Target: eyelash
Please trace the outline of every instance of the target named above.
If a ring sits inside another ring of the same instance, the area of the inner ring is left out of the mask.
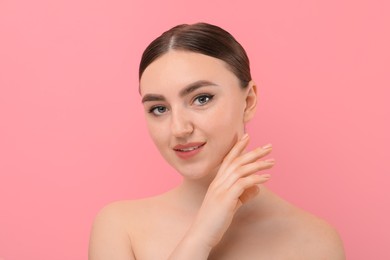
[[[154,115],[155,116],[159,116],[155,114],[154,111],[159,108],[166,108],[166,107],[159,105],[158,106],[154,106],[149,109],[148,113],[150,113]]]
[[[204,97],[208,98],[208,101],[205,103],[201,104],[202,107],[203,105],[208,103],[213,99],[214,95],[206,94],[201,94],[195,97],[193,102],[195,102],[195,100],[199,100],[199,98],[203,98]]]
[[[203,106],[211,101],[214,97],[214,95],[206,94],[201,94],[194,98],[193,104],[196,100],[199,100],[199,98],[208,98],[207,102],[201,104],[200,106]],[[153,114],[155,116],[160,116],[161,114],[159,115],[155,114],[154,111],[159,108],[163,108],[168,109],[165,107],[160,105],[156,105],[156,106],[151,107],[148,112],[149,113]]]

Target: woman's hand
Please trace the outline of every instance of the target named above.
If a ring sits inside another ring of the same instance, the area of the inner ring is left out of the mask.
[[[249,142],[249,137],[246,133],[233,147],[225,157],[217,173],[215,178],[210,185],[200,209],[194,222],[190,230],[190,233],[205,243],[204,246],[210,250],[217,245],[230,225],[235,214],[239,208],[257,195],[259,191],[258,184],[261,184],[269,180],[270,174],[259,175],[255,173],[261,170],[271,168],[274,164],[274,160],[258,160],[271,152],[271,144],[245,153],[245,149]]]
[[[190,229],[169,258],[169,260],[196,259],[207,259],[211,251],[220,241],[232,222],[234,215],[241,206],[246,203],[257,195],[259,191],[258,184],[261,184],[269,180],[270,174],[259,175],[255,173],[261,170],[271,168],[274,164],[274,160],[258,160],[271,152],[271,145],[265,146],[246,153],[245,150],[249,142],[249,137],[246,133],[233,147],[225,157],[214,179],[210,185],[196,217]]]

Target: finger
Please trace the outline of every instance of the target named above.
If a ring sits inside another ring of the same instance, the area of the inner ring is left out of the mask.
[[[256,161],[261,158],[269,154],[272,150],[272,146],[273,145],[269,144],[262,147],[259,147],[238,157],[233,162],[239,165],[243,165]]]
[[[221,165],[220,170],[224,172],[225,172],[224,176],[219,176],[216,180],[216,184],[220,185],[220,184],[224,183],[227,178],[232,174],[237,173],[235,169],[238,169],[246,164],[254,163],[255,162],[259,159],[269,154],[272,150],[272,146],[273,145],[269,144],[262,147],[257,148],[247,153],[235,158],[229,165],[226,164],[223,169]],[[261,167],[264,164],[260,162],[260,164],[256,163],[254,164]],[[269,160],[264,161],[269,163]]]
[[[240,140],[234,145],[228,153],[223,160],[219,171],[217,175],[217,176],[223,173],[227,167],[228,165],[244,151],[249,142],[249,136],[248,134],[244,134]]]
[[[237,181],[241,178],[243,178],[262,170],[268,169],[273,167],[275,163],[275,159],[268,159],[270,160],[261,161],[257,161],[243,166],[234,172],[231,173],[221,185],[228,189]]]
[[[258,194],[260,190],[259,186],[255,185],[254,186],[247,188],[239,198],[239,199],[243,205],[252,199]]]
[[[270,175],[251,175],[244,178],[239,179],[229,190],[228,193],[228,197],[233,200],[238,200],[245,190],[255,185],[260,184],[267,182],[270,178]]]

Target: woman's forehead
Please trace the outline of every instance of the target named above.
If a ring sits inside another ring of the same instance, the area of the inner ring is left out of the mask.
[[[231,71],[225,62],[216,58],[202,54],[193,52],[171,50],[154,61],[146,68],[140,80],[140,89],[141,93],[145,91],[155,91],[165,87],[183,87],[200,80],[213,82],[216,84],[226,84],[226,81],[234,82],[238,82],[237,78]]]

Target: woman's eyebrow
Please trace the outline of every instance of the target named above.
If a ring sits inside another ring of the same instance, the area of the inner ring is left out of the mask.
[[[206,86],[219,86],[215,83],[210,81],[204,80],[200,80],[195,82],[194,82],[188,85],[182,90],[179,92],[179,96],[182,97],[183,97],[198,89],[199,88]]]
[[[209,86],[219,86],[215,83],[210,81],[204,80],[199,80],[188,85],[183,89],[179,92],[179,96],[182,97],[183,97],[189,94],[202,87]],[[164,96],[159,94],[146,94],[142,99],[142,103],[143,103],[151,101],[164,101],[166,100]]]
[[[142,103],[144,103],[150,101],[165,101],[165,97],[163,95],[153,94],[146,94],[142,99]]]

